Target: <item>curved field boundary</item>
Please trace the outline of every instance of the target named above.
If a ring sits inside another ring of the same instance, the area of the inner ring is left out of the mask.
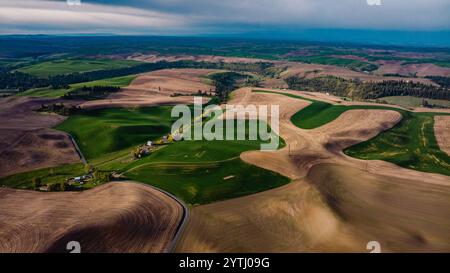
[[[288,93],[270,91],[262,90],[253,90],[253,92],[258,93],[268,93],[284,95],[290,97],[304,100],[312,102],[311,104],[298,112],[291,117],[291,120],[293,124],[302,129],[314,129],[322,126],[334,120],[340,116],[340,115],[349,110],[360,109],[373,109],[388,110],[401,111],[400,109],[393,107],[382,106],[360,105],[349,106],[343,105],[335,105],[326,102],[315,100],[300,96]]]
[[[288,93],[260,90],[253,90],[253,92],[279,94],[294,98],[310,101],[312,104],[299,111],[291,117],[292,123],[298,127],[304,129],[315,129],[334,120],[346,111],[360,109],[372,109],[391,110],[399,112],[403,118],[398,124],[389,130],[381,133],[375,137],[371,139],[348,148],[344,150],[345,154],[359,159],[368,160],[382,160],[390,162],[402,167],[416,170],[426,172],[438,173],[446,175],[450,175],[450,157],[443,151],[439,148],[434,131],[434,116],[449,116],[449,113],[429,112],[413,112],[394,107],[390,107],[373,105],[355,105],[349,106],[332,104],[303,97]]]
[[[355,145],[344,150],[344,154],[364,160],[384,160],[398,165],[402,167],[416,170],[426,172],[438,173],[450,176],[450,156],[440,149],[436,137],[434,127],[435,119],[434,121],[435,114],[429,113],[416,113],[404,111],[405,112],[398,111],[402,114],[403,118],[397,125],[390,129],[367,141]]]
[[[86,253],[127,252],[167,252],[171,251],[184,227],[188,213],[187,207],[182,203],[163,191],[138,183],[130,183],[126,181],[109,183],[87,191],[80,192],[44,193],[4,188],[0,190],[2,205],[0,216],[2,224],[0,244],[0,252],[66,252],[66,244],[70,241],[78,241],[81,245],[81,252]],[[22,200],[27,200],[26,205]]]
[[[179,224],[176,230],[176,232],[172,240],[167,247],[165,253],[170,253],[174,252],[176,246],[186,226],[187,222],[189,218],[189,209],[185,203],[172,194],[166,191],[151,185],[143,183],[132,181],[128,181],[128,183],[133,183],[146,186],[158,191],[166,195],[171,198],[179,204],[183,209],[183,214],[182,219]]]
[[[152,151],[151,155],[140,160],[133,160],[133,154],[132,146],[142,143],[149,139],[156,139],[166,131],[151,132],[151,128],[143,127],[146,122],[166,121],[163,125],[170,129],[171,118],[169,108],[156,107],[152,108],[102,110],[98,111],[86,111],[83,116],[79,115],[58,126],[58,128],[71,133],[80,145],[81,149],[94,168],[99,168],[103,171],[114,171],[128,176],[130,180],[142,182],[161,188],[175,195],[188,204],[203,204],[269,189],[289,182],[288,178],[284,178],[278,174],[252,166],[240,161],[239,155],[244,151],[259,149],[260,143],[264,140],[246,140],[242,142],[236,141],[230,142],[218,140],[209,142],[205,140],[199,141],[173,143]],[[123,153],[117,149],[125,147]],[[246,134],[250,127],[246,125]],[[146,130],[134,130],[142,127]],[[125,144],[124,138],[130,138]],[[285,143],[281,138],[281,147]],[[111,143],[107,148],[105,143]],[[247,179],[253,179],[250,183]],[[122,128],[127,130],[118,130]]]
[[[322,101],[312,99],[301,96],[288,93],[279,92],[264,90],[254,90],[251,92],[260,93],[264,93],[277,94],[312,102],[312,104],[301,110],[292,116],[291,120],[293,124],[302,129],[314,129],[326,124],[336,119],[343,113],[350,110],[359,109],[370,109],[391,110],[400,112],[404,116],[404,112],[440,115],[450,115],[450,113],[442,112],[412,112],[399,107],[392,106],[394,107],[375,105],[336,105]]]
[[[435,251],[448,249],[449,244],[445,241],[448,224],[445,206],[448,202],[448,176],[424,173],[406,169],[382,161],[366,162],[342,155],[341,150],[349,145],[372,138],[380,132],[392,127],[400,121],[401,115],[396,111],[373,110],[355,110],[346,112],[335,121],[316,130],[303,130],[290,123],[291,116],[309,104],[305,101],[265,94],[252,94],[248,87],[236,93],[233,104],[268,104],[275,103],[280,105],[280,136],[285,139],[292,152],[287,148],[268,154],[257,152],[244,152],[246,162],[275,171],[288,174],[297,180],[283,187],[243,197],[195,207],[191,211],[189,223],[177,247],[177,252],[324,252],[366,252],[366,243],[374,238],[388,238],[382,242],[388,252],[415,251]],[[442,223],[438,229],[430,228],[430,223]],[[417,242],[417,233],[424,243]],[[334,168],[329,172],[325,164]],[[327,172],[331,173],[328,178],[323,175]],[[313,167],[316,175],[311,176]]]
[[[450,130],[450,117],[448,116],[435,116],[434,125],[434,130],[437,140],[440,149],[447,153],[449,156],[450,154],[450,136],[449,138]]]
[[[85,166],[87,163],[86,159],[85,158],[76,141],[71,134],[67,133],[67,135],[68,135],[76,150],[80,158],[80,159]]]

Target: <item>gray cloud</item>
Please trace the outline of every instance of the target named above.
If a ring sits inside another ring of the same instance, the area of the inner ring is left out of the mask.
[[[195,18],[197,19],[196,23],[201,25],[246,24],[290,25],[297,26],[370,28],[405,29],[450,28],[450,0],[382,0],[382,6],[369,6],[366,0],[227,0],[223,1],[211,0],[137,0],[127,1],[119,0],[113,1],[97,0],[98,3],[122,4],[174,13]]]
[[[123,6],[101,5],[97,4],[85,3],[79,6],[70,6],[61,1],[21,0],[15,2],[0,0],[0,24],[2,33],[8,33],[10,29],[17,31],[26,33],[31,32],[94,32],[102,31],[111,32],[129,32],[131,31],[157,33],[166,29],[171,30],[177,30],[188,23],[183,17],[172,14],[162,12]]]
[[[188,33],[244,31],[260,28],[285,27],[290,28],[346,28],[379,29],[431,30],[450,30],[450,0],[382,0],[383,6],[369,6],[365,0],[225,0],[221,1],[211,0],[110,0],[84,1],[81,7],[69,7],[62,1],[25,0],[11,1],[0,0],[0,24],[4,32],[6,27],[27,30],[28,26],[34,30],[40,26],[44,29],[66,29],[70,31],[102,30],[113,32],[162,33]]]

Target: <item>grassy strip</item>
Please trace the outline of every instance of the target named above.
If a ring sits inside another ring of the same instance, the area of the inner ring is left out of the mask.
[[[56,98],[64,96],[65,94],[82,87],[87,86],[85,87],[102,86],[110,86],[125,87],[129,85],[138,75],[130,75],[128,76],[118,77],[106,79],[99,80],[88,82],[73,84],[70,85],[70,88],[66,89],[39,88],[33,89],[28,90],[24,92],[18,94],[18,96],[24,96],[43,97]]]
[[[358,71],[375,71],[379,67],[375,64],[352,59],[340,58],[328,56],[321,56],[317,55],[315,56],[298,56],[289,58],[290,61],[294,61],[306,63],[313,63],[327,65],[331,65],[343,67]]]
[[[3,185],[14,188],[27,189],[32,189],[32,182],[33,178],[41,178],[42,185],[47,184],[59,183],[65,181],[66,178],[79,176],[84,174],[84,168],[83,164],[79,163],[80,164],[71,164],[42,169],[37,170],[23,173],[16,174],[8,177],[0,178],[0,185]]]
[[[427,99],[417,97],[409,96],[391,96],[387,97],[383,97],[378,100],[383,101],[390,104],[395,104],[401,106],[405,108],[418,107],[422,106],[424,101],[425,101],[430,105],[434,107],[441,108],[450,108],[450,102],[449,100]]]
[[[30,74],[38,77],[45,78],[53,76],[68,74],[78,72],[86,72],[99,70],[114,69],[134,66],[142,63],[141,62],[128,60],[95,59],[63,59],[61,60],[56,60],[44,62],[20,68],[17,71]]]

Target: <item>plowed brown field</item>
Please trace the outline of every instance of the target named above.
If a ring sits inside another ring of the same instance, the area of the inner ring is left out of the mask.
[[[394,126],[402,118],[398,112],[385,110],[355,110],[347,111],[335,120],[319,128],[311,130],[301,130],[290,122],[290,117],[309,103],[304,101],[275,94],[252,93],[250,89],[240,89],[233,97],[232,104],[280,104],[280,136],[285,139],[288,147],[274,152],[251,151],[241,154],[241,158],[249,163],[278,172],[291,178],[293,182],[283,187],[249,196],[197,207],[192,210],[190,221],[177,247],[178,252],[367,252],[366,246],[369,241],[380,241],[383,252],[450,251],[450,241],[445,233],[450,229],[449,210],[450,179],[444,175],[424,173],[402,168],[383,161],[364,161],[344,156],[342,149],[373,137],[382,131]]]

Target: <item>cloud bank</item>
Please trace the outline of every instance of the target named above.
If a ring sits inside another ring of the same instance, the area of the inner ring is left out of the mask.
[[[82,2],[81,6],[70,6],[64,1],[19,0],[15,2],[0,0],[0,19],[1,33],[7,33],[11,30],[27,33],[39,32],[40,33],[65,32],[82,33],[96,33],[101,32],[118,33],[143,32],[156,33],[165,29],[175,31],[187,24],[184,18],[173,14],[124,6],[114,5],[101,5]]]
[[[450,0],[382,0],[382,6],[369,6],[366,0],[229,0],[222,1],[210,0],[102,0],[82,1],[82,6],[68,6],[65,1],[33,0],[0,0],[0,33],[34,33],[69,32],[84,33],[95,32],[145,34],[187,34],[240,32],[276,28],[340,28],[363,29],[408,30],[450,30]]]

